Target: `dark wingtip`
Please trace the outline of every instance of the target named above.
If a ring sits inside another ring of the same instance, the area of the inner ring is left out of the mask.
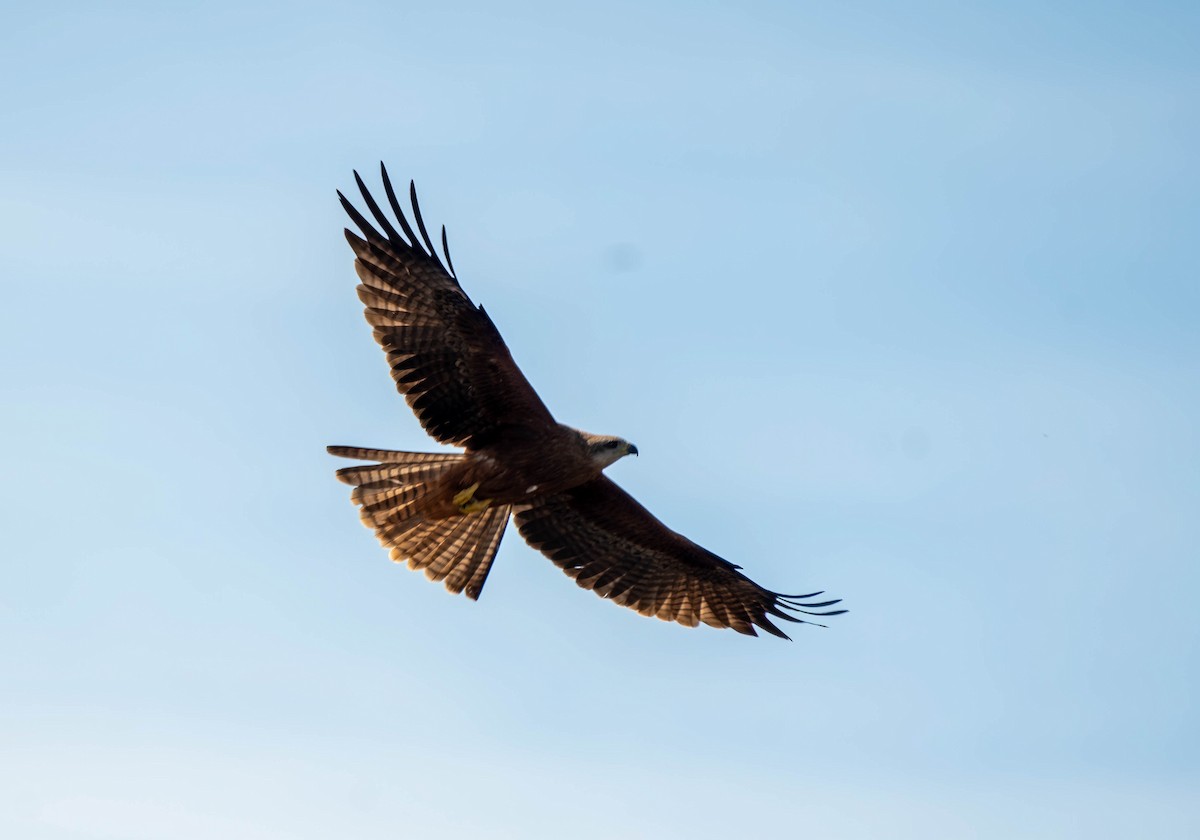
[[[367,238],[382,238],[378,231],[374,228],[349,200],[339,190],[337,193],[342,206],[344,210]]]
[[[344,209],[370,240],[385,239],[394,245],[408,249],[431,260],[457,284],[457,280],[450,256],[445,228],[442,228],[442,253],[445,257],[444,264],[429,234],[423,219],[416,193],[415,180],[411,180],[409,193],[411,209],[416,225],[416,229],[412,226],[398,200],[394,186],[384,162],[380,161],[380,174],[387,200],[402,234],[393,225],[369,191],[357,170],[352,170],[354,179],[369,211],[385,234],[381,236],[339,189],[337,194]]]
[[[800,602],[785,600],[780,601],[789,606],[794,606],[812,609],[818,609],[840,603],[842,599],[835,599],[816,603],[808,602]]]
[[[776,602],[768,611],[773,615],[794,622],[820,627],[827,629],[827,625],[801,618],[784,610],[788,610],[803,615],[818,617],[830,617],[844,614],[849,611],[845,609],[818,611],[822,608],[841,603],[841,599],[833,599],[820,602],[813,602],[804,600],[823,594],[823,590],[805,595],[791,596],[776,595]]]
[[[418,250],[417,245],[418,239],[407,219],[405,214],[398,201],[392,182],[384,164],[380,162],[381,175],[387,199],[392,210],[405,235],[413,248]]]
[[[353,173],[359,190],[369,210],[386,235],[389,241],[398,245],[408,245],[404,242],[399,233],[388,218],[370,192],[356,169]]]
[[[419,203],[415,186],[415,180],[410,180],[410,201],[418,230],[429,256],[446,272],[445,266],[443,265],[425,225]]]
[[[443,251],[450,276],[457,280],[455,271],[449,251],[448,244],[447,234],[445,225],[442,225],[441,232],[441,239]]]

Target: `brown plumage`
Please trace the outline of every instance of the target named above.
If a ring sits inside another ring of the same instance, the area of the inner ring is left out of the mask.
[[[702,623],[756,636],[755,626],[787,639],[771,619],[808,623],[794,614],[832,616],[846,610],[825,610],[839,601],[812,601],[820,592],[790,597],[765,589],[744,576],[737,567],[666,527],[603,474],[603,468],[638,449],[620,438],[586,433],[557,423],[517,367],[493,322],[463,291],[456,278],[442,228],[443,263],[428,233],[411,183],[410,198],[416,230],[408,223],[385,168],[381,167],[385,193],[399,231],[355,172],[355,181],[378,230],[339,192],[340,201],[362,234],[346,231],[361,283],[357,289],[376,340],[386,352],[394,381],[426,431],[437,440],[464,448],[461,453],[415,453],[341,446],[328,447],[331,454],[372,463],[339,469],[338,478],[351,486],[363,521],[391,551],[391,557],[472,598],[478,598],[511,514],[526,541],[551,559],[581,586],[639,612],[690,626]]]

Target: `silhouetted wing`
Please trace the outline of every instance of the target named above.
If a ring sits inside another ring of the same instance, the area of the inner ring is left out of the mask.
[[[387,199],[401,230],[397,230],[355,172],[355,179],[369,211],[383,232],[378,231],[339,191],[340,201],[365,238],[346,230],[346,236],[357,257],[355,267],[361,282],[357,289],[375,338],[386,351],[394,381],[428,433],[443,442],[479,450],[510,430],[539,431],[555,424],[552,416],[514,362],[500,334],[481,306],[476,307],[457,283],[442,228],[443,265],[425,227],[414,188],[410,183],[410,197],[417,230],[413,229],[403,213],[385,168],[381,168]]]
[[[529,544],[549,557],[582,587],[646,615],[694,627],[700,622],[719,628],[729,627],[747,635],[757,635],[754,625],[776,636],[788,638],[770,618],[810,624],[791,613],[831,617],[847,610],[812,612],[834,605],[840,600],[811,602],[820,592],[790,597],[772,592],[751,581],[734,565],[671,530],[609,479],[603,476],[564,493],[539,498],[513,508],[520,533]]]

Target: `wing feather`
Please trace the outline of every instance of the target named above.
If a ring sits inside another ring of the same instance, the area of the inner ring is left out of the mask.
[[[381,162],[380,166],[381,172],[381,177],[390,206],[397,220],[400,224],[409,243],[415,245],[417,238],[409,223],[398,201],[391,181],[385,166]]]
[[[777,618],[809,624],[794,613],[830,617],[846,610],[815,611],[836,604],[837,599],[814,603],[795,601],[750,581],[737,567],[669,529],[608,478],[602,476],[564,493],[539,497],[514,509],[516,525],[528,543],[551,559],[581,586],[638,612],[693,627],[702,622],[714,627],[729,628],[746,635],[757,635],[756,627],[773,635],[788,638],[770,619]]]
[[[356,172],[354,178],[373,223],[339,191],[339,200],[362,235],[346,230],[346,237],[356,256],[355,269],[361,281],[357,291],[376,340],[385,350],[396,386],[429,434],[443,442],[480,450],[510,435],[534,435],[556,425],[549,411],[522,374],[490,317],[465,294],[454,274],[444,229],[442,235],[443,264],[430,237],[412,184],[409,196],[416,228],[407,220],[385,168],[380,168],[393,222]]]

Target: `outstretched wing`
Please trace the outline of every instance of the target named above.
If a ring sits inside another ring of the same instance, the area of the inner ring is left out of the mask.
[[[339,191],[340,202],[363,234],[362,238],[347,229],[346,236],[356,255],[355,267],[361,282],[357,289],[376,340],[385,349],[395,383],[427,432],[440,441],[473,449],[484,447],[509,433],[535,431],[555,425],[551,414],[516,365],[496,327],[481,306],[476,307],[457,283],[442,228],[443,265],[424,225],[414,187],[410,183],[410,199],[419,237],[404,215],[385,168],[380,165],[387,200],[402,231],[398,231],[355,172],[355,180],[368,209],[383,232],[378,231]]]
[[[811,602],[820,592],[788,597],[765,589],[742,574],[737,567],[668,528],[608,478],[602,476],[569,491],[533,500],[529,505],[514,507],[518,529],[527,542],[554,561],[580,586],[644,614],[694,627],[700,622],[719,628],[729,627],[743,634],[756,635],[755,626],[781,638],[788,638],[770,619],[812,624],[791,613],[831,617],[847,610],[812,612],[837,604],[840,600]]]

